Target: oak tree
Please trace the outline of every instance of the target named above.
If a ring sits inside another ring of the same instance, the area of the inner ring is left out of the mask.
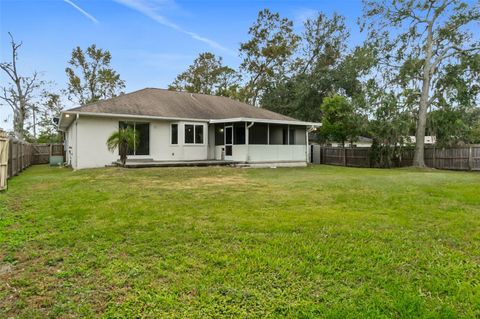
[[[117,96],[125,87],[125,82],[121,79],[119,74],[111,67],[111,52],[98,48],[93,44],[84,51],[78,46],[72,52],[71,58],[68,62],[69,66],[65,70],[68,77],[68,87],[66,91],[69,99],[74,102],[82,105]]]

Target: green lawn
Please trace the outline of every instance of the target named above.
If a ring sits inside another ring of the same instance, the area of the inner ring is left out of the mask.
[[[36,165],[10,181],[8,191],[0,195],[0,317],[41,318],[51,317],[180,318],[367,318],[480,318],[480,174],[442,171],[390,170],[360,169],[323,166],[289,169],[185,168],[124,169],[116,168],[73,171]]]

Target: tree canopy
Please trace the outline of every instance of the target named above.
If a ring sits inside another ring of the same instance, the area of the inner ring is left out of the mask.
[[[169,87],[170,90],[186,91],[192,93],[200,93],[214,95],[230,96],[235,97],[239,87],[239,76],[234,69],[223,65],[222,58],[220,57],[216,57],[213,53],[205,52],[200,54],[188,68],[186,71],[179,74]]]
[[[416,109],[416,140],[414,166],[424,167],[424,140],[429,109],[443,107],[447,99],[453,100],[463,105],[466,100],[475,99],[471,86],[477,86],[476,80],[462,81],[471,74],[471,63],[480,52],[480,42],[474,36],[471,26],[480,19],[480,11],[477,5],[458,0],[381,0],[364,0],[363,26],[368,30],[367,42],[376,49],[378,60],[377,75],[381,73],[381,79],[389,84],[389,89],[402,92],[398,96],[400,103],[414,105]]]
[[[66,91],[68,98],[72,101],[81,105],[91,103],[99,100],[113,97],[121,93],[125,86],[125,82],[121,79],[119,74],[111,67],[111,55],[109,51],[98,48],[93,44],[84,51],[78,46],[72,52],[71,58],[68,62],[68,66],[65,70],[68,77],[68,87]]]

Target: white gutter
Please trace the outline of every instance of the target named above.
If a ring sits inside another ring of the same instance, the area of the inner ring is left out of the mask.
[[[59,123],[59,128],[61,123],[61,119],[63,118],[63,114],[79,115],[79,114],[87,116],[108,117],[120,118],[139,119],[153,119],[164,120],[181,121],[204,122],[209,122],[209,119],[202,119],[171,117],[152,116],[146,115],[130,115],[126,114],[108,113],[85,112],[65,111],[61,112],[61,116]]]
[[[79,168],[78,167],[78,120],[80,116],[78,112],[76,115],[75,124],[75,169]]]
[[[191,118],[169,117],[156,116],[142,115],[130,115],[126,114],[106,113],[86,112],[64,111],[61,114],[58,127],[60,131],[64,131],[61,127],[62,118],[64,114],[78,115],[81,114],[86,116],[109,117],[119,118],[142,119],[167,120],[178,121],[206,122],[214,124],[214,123],[247,122],[266,123],[279,124],[302,125],[318,127],[322,125],[321,123],[311,122],[283,120],[262,119],[241,117],[237,118],[217,119],[205,119]]]
[[[315,126],[311,126],[310,128],[306,130],[306,160],[308,164],[309,162],[309,151],[310,147],[309,142],[309,133],[315,130],[316,128]]]
[[[293,120],[280,120],[266,119],[248,118],[240,117],[238,118],[214,119],[213,119],[208,122],[213,123],[217,123],[238,122],[249,122],[264,123],[281,124],[300,125],[313,126],[318,127],[322,125],[321,123],[313,122],[308,122]]]

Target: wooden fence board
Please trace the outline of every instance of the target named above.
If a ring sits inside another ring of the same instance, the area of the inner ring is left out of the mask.
[[[6,188],[6,181],[10,178],[17,175],[30,166],[36,164],[44,164],[49,163],[50,156],[56,155],[59,156],[64,156],[63,148],[63,144],[58,143],[52,144],[32,144],[10,137],[4,137],[6,142],[3,142],[0,136],[0,190]],[[6,149],[6,165],[1,164],[2,162],[2,147]]]
[[[0,190],[2,190],[6,189],[7,185],[8,171],[8,161],[9,155],[8,157],[9,149],[9,140],[7,136],[2,132],[0,132]]]
[[[446,148],[438,148],[430,146],[425,147],[425,162],[428,167],[440,169],[457,170],[480,170],[480,144]],[[370,158],[371,148],[367,147],[342,148],[340,147],[325,147],[318,145],[314,145],[310,148],[313,153],[311,157],[314,163],[356,167],[371,167]],[[413,162],[414,148],[408,148],[403,150],[401,157],[396,165],[400,167],[412,166]]]

